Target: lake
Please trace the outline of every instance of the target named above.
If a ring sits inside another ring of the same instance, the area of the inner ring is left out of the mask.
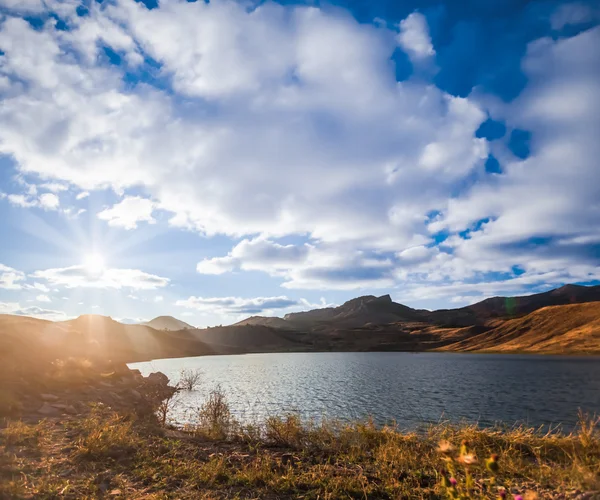
[[[219,385],[226,394],[233,413],[242,422],[258,422],[268,416],[296,412],[306,419],[334,418],[344,420],[372,418],[379,424],[396,421],[401,428],[413,429],[425,423],[433,423],[442,420],[476,422],[482,425],[525,423],[534,426],[554,426],[562,424],[563,430],[570,430],[576,424],[578,408],[591,413],[600,413],[600,357],[582,357],[432,353],[373,352],[346,353],[278,353],[214,356],[157,360],[128,365],[146,374],[161,370],[175,383],[182,368],[200,369],[203,373],[203,381],[199,390],[181,393],[180,408],[174,418],[180,423],[191,421],[194,410],[201,405],[209,390]]]

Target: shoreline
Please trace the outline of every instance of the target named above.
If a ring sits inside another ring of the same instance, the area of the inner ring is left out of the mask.
[[[208,499],[269,499],[424,498],[440,500],[469,492],[469,498],[494,499],[504,490],[509,495],[530,495],[531,499],[592,500],[600,494],[600,436],[595,426],[599,422],[582,416],[577,432],[571,434],[547,433],[528,427],[478,429],[475,425],[438,423],[428,426],[423,433],[408,432],[389,427],[378,427],[369,421],[306,423],[292,415],[273,416],[256,425],[241,425],[233,418],[226,401],[215,390],[197,412],[195,423],[182,430],[160,424],[161,407],[179,389],[168,386],[161,372],[144,377],[137,371],[123,368],[107,373],[86,367],[83,382],[69,378],[37,380],[54,393],[30,393],[56,412],[38,412],[28,420],[16,413],[0,420],[0,498],[17,499],[41,498]],[[86,396],[74,415],[64,402]],[[492,458],[497,464],[492,472],[487,465]],[[118,395],[130,394],[130,400]]]

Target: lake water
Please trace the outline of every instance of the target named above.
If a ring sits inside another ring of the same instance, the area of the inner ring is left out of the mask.
[[[192,420],[193,410],[201,405],[209,390],[219,385],[226,394],[234,415],[241,421],[256,422],[268,416],[296,412],[308,419],[333,418],[347,420],[371,417],[380,424],[396,421],[401,428],[410,429],[440,420],[477,422],[481,425],[526,423],[535,426],[553,426],[562,424],[563,430],[569,430],[576,424],[578,408],[593,413],[600,413],[600,358],[520,355],[487,355],[477,354],[372,352],[368,353],[280,353],[214,356],[158,360],[128,365],[139,370],[145,375],[154,371],[162,371],[175,383],[182,368],[200,369],[203,373],[203,381],[199,390],[181,393],[180,409],[174,417],[181,423]]]

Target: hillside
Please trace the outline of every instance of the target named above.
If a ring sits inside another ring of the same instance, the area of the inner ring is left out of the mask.
[[[528,314],[544,307],[577,303],[600,302],[600,286],[565,285],[565,286],[547,292],[525,296],[507,297],[495,297],[487,299],[472,305],[456,309],[439,310],[423,314],[423,318],[427,321],[438,324],[450,326],[465,326],[477,324],[484,324],[488,321],[497,318],[512,318]]]
[[[248,318],[236,323],[231,326],[264,326],[273,328],[277,328],[285,330],[295,330],[296,328],[292,323],[281,318],[277,317],[252,316]]]
[[[284,320],[297,328],[311,329],[334,324],[336,328],[350,328],[363,326],[368,323],[377,324],[384,324],[402,321],[414,321],[420,319],[419,312],[409,307],[393,302],[389,294],[380,297],[366,296],[359,297],[346,302],[341,306],[333,308],[324,308],[306,312],[292,313],[284,316]]]
[[[600,301],[591,303],[551,306],[540,309],[523,317],[497,322],[496,326],[485,332],[467,339],[441,348],[441,350],[491,352],[575,353],[600,353]]]
[[[600,301],[590,302],[600,291],[600,287],[567,286],[546,293],[523,297],[489,299],[465,308],[432,312],[413,309],[393,302],[388,294],[382,297],[366,296],[351,300],[338,307],[290,314],[282,318],[251,317],[235,325],[203,329],[187,328],[174,330],[153,328],[147,325],[126,325],[104,316],[84,315],[72,320],[57,323],[21,316],[0,315],[0,354],[4,360],[17,358],[30,363],[70,356],[127,361],[137,361],[173,357],[260,352],[317,351],[425,351],[429,350],[523,352],[558,352],[567,353],[600,352]],[[169,317],[160,317],[152,324],[172,327],[188,324]],[[551,305],[556,302],[580,301],[580,303]]]
[[[191,329],[195,327],[185,322],[175,318],[171,316],[158,316],[150,321],[140,324],[144,326],[148,326],[157,330],[176,331],[178,330]]]
[[[108,317],[96,315],[84,315],[72,320],[61,322],[55,322],[20,316],[0,315],[0,352],[3,360],[32,364],[48,362],[58,358],[81,357],[93,360],[134,361],[148,360],[156,358],[211,354],[212,350],[196,338],[175,338],[167,332],[158,331],[144,325],[128,325],[122,324]]]

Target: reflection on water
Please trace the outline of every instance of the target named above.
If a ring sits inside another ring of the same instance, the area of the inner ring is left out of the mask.
[[[533,426],[562,424],[566,431],[576,424],[578,409],[600,413],[600,358],[583,358],[552,356],[454,354],[444,353],[389,353],[283,353],[218,356],[156,360],[151,362],[130,364],[145,375],[153,371],[162,371],[175,383],[181,368],[200,368],[203,373],[203,383],[198,391],[181,394],[181,408],[176,417],[181,423],[189,419],[188,413],[201,405],[209,390],[219,385],[227,395],[233,414],[242,421],[257,422],[268,416],[294,411],[309,419],[333,418],[345,420],[373,417],[380,424],[396,421],[402,428],[413,428],[421,424],[442,420],[478,422],[482,425],[526,423]]]

